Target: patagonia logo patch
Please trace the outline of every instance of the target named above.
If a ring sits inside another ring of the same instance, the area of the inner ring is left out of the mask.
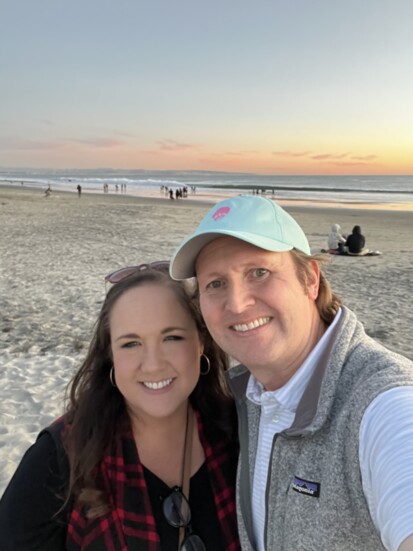
[[[221,207],[215,211],[212,215],[212,216],[214,220],[215,221],[219,220],[226,216],[230,211],[231,210],[230,207]]]
[[[295,476],[292,483],[292,489],[298,493],[313,497],[320,497],[320,483],[316,482],[312,482]]]

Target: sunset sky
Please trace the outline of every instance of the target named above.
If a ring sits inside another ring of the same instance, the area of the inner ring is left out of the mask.
[[[218,170],[267,174],[413,174],[413,1],[407,0],[77,0],[0,0],[0,168],[13,167],[55,168],[93,168]]]

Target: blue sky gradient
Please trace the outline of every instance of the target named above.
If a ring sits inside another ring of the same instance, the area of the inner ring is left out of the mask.
[[[410,0],[310,1],[180,0],[70,0],[0,0],[0,68],[2,79],[0,94],[0,166],[7,167],[188,169],[223,170],[278,174],[413,174],[413,40],[412,36],[413,4]]]

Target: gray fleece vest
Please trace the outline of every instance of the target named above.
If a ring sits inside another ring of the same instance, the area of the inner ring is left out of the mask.
[[[363,492],[359,462],[359,429],[364,411],[374,398],[383,392],[397,386],[408,385],[413,386],[413,362],[384,348],[366,335],[362,326],[351,311],[343,306],[343,313],[326,352],[319,362],[298,406],[293,426],[274,437],[266,495],[266,520],[264,540],[268,551],[376,551],[384,549],[370,516]],[[261,409],[244,397],[249,374],[245,367],[240,365],[229,370],[228,377],[237,404],[241,450],[237,481],[237,512],[242,549],[251,551],[256,548],[253,534],[251,510],[251,487],[254,469]]]

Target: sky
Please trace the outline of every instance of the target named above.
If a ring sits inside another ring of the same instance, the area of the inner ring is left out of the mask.
[[[0,0],[0,168],[19,167],[48,168],[93,168],[226,171],[265,174],[413,174],[413,1],[405,0]]]

